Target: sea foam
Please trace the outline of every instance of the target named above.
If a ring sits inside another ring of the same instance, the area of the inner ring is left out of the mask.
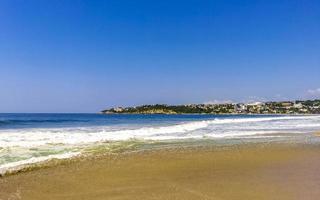
[[[276,129],[278,130],[302,127],[303,128],[320,128],[320,116],[280,116],[278,117],[243,118],[233,119],[219,119],[198,121],[186,122],[175,125],[165,126],[143,127],[133,129],[129,127],[125,129],[117,130],[112,130],[108,127],[98,126],[99,127],[76,128],[58,128],[36,129],[24,129],[0,131],[0,147],[4,148],[17,146],[30,148],[43,145],[64,144],[71,145],[104,141],[120,141],[132,139],[136,139],[147,140],[151,139],[155,140],[170,139],[189,138],[181,133],[188,133],[207,128],[207,130],[197,133],[200,135],[193,134],[190,138],[198,138],[207,135],[219,137],[230,136],[230,134],[224,134],[231,130],[240,133],[236,136],[242,135],[254,134],[254,130],[261,130],[256,134],[264,134],[260,131],[265,129],[265,132],[270,132],[270,129]],[[242,133],[241,129],[245,129],[246,132]],[[313,122],[312,120],[317,120],[317,122]]]
[[[102,142],[112,142],[133,140],[148,141],[176,140],[195,139],[205,139],[256,138],[285,137],[278,134],[281,133],[299,134],[320,129],[320,116],[274,116],[244,117],[231,117],[200,120],[190,120],[169,125],[157,124],[146,124],[119,126],[112,126],[64,127],[60,128],[56,127],[52,128],[28,128],[8,129],[0,130],[0,173],[12,169],[32,163],[41,162],[55,158],[59,159],[72,157],[80,154],[82,148],[92,145],[96,145]],[[44,156],[40,152],[47,152]]]

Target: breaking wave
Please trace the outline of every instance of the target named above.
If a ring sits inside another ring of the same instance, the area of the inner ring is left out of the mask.
[[[277,133],[284,133],[299,134],[320,129],[320,116],[276,116],[262,117],[232,117],[187,121],[165,126],[157,124],[139,124],[136,126],[129,125],[123,126],[92,126],[84,127],[54,128],[33,128],[11,129],[0,130],[0,174],[9,169],[54,158],[60,159],[74,156],[80,154],[83,147],[90,145],[95,145],[104,142],[112,142],[133,140],[148,141],[176,140],[195,139],[217,139],[240,138],[260,138],[281,137],[281,135],[271,135]],[[16,120],[2,120],[0,123],[23,123],[26,121]],[[57,123],[57,120],[36,120],[36,123],[48,122]],[[63,120],[70,122],[78,122],[79,120]]]

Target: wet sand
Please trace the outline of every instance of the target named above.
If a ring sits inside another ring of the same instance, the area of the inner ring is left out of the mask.
[[[94,157],[84,159],[73,162],[52,167],[44,168],[0,178],[0,200],[28,199],[32,200],[105,199],[181,199],[185,200],[192,199],[212,199],[216,200],[227,199],[243,199],[247,200],[254,199],[309,199],[319,199],[320,193],[320,146],[312,145],[245,145],[229,147],[211,148],[192,148],[156,150]]]

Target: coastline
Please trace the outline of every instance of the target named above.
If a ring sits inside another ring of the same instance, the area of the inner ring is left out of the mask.
[[[0,136],[0,141],[3,148],[0,149],[0,174],[24,171],[46,164],[47,160],[74,157],[75,153],[81,155],[94,152],[105,152],[131,150],[142,146],[150,148],[169,146],[169,147],[190,145],[194,146],[205,145],[222,145],[249,142],[291,142],[302,142],[307,141],[320,142],[310,133],[317,129],[319,117],[315,116],[298,117],[288,116],[241,117],[237,115],[235,117],[203,116],[174,117],[158,116],[151,117],[137,116],[111,116],[107,117],[99,115],[54,115],[40,116],[35,114],[29,116],[31,119],[24,119],[24,115],[13,116],[19,120],[13,120],[8,116],[4,115],[4,120],[8,125],[7,130],[3,129]],[[283,125],[278,127],[279,122]]]
[[[101,111],[102,113],[107,114],[117,114],[115,113],[124,114],[320,114],[320,99],[316,99],[312,100],[278,101],[260,102],[244,103],[236,103],[208,104],[186,104],[178,105],[156,104],[149,104],[145,105],[124,107],[120,106],[107,109]]]
[[[99,112],[95,114],[108,115],[174,115],[208,115],[227,116],[268,116],[320,116],[320,114],[318,113],[307,113],[309,114],[301,113],[288,114],[278,113],[270,113],[266,114],[256,113],[216,113],[218,114],[212,113],[107,113]]]
[[[272,133],[266,140],[244,139],[239,138],[227,139],[186,139],[182,141],[178,140],[164,141],[154,141],[132,140],[126,141],[108,142],[95,145],[90,145],[80,152],[52,155],[44,157],[31,158],[32,161],[26,160],[18,161],[19,165],[14,162],[0,168],[0,178],[41,169],[44,168],[48,168],[89,159],[96,158],[103,158],[103,156],[113,156],[134,154],[138,152],[147,152],[171,150],[192,149],[208,149],[217,150],[251,146],[263,147],[270,144],[275,145],[295,146],[300,145],[311,145],[320,144],[320,141],[317,140],[319,132],[315,132],[312,134],[308,134],[310,138],[305,141],[300,139],[288,138],[284,135],[283,137],[276,137],[272,139]]]
[[[301,199],[303,196],[308,199],[317,199],[320,191],[316,186],[320,184],[318,172],[320,161],[316,159],[320,152],[320,144],[284,144],[258,143],[256,144],[242,144],[216,147],[212,146],[184,147],[177,147],[136,151],[130,151],[119,153],[98,154],[91,156],[68,159],[57,162],[53,165],[49,165],[32,170],[0,178],[1,191],[0,199],[77,199],[81,197],[87,199],[140,199],[281,199]]]

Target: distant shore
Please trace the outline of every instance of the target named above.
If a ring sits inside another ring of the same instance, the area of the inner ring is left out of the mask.
[[[230,147],[222,147],[218,148],[210,147],[173,148],[104,155],[82,159],[75,162],[68,162],[51,167],[43,168],[14,175],[0,178],[1,191],[0,199],[29,199],[36,200],[45,199],[49,200],[70,199],[140,199],[251,199],[318,199],[320,192],[319,188],[320,178],[318,171],[320,167],[320,162],[318,158],[320,151],[319,144],[309,145],[287,144],[266,144],[235,145]]]
[[[107,113],[99,112],[96,114],[109,115],[174,115],[209,115],[228,116],[234,116],[238,115],[249,116],[319,116],[320,114],[320,113],[312,114],[297,113],[291,114],[273,113],[268,114],[252,113],[217,113],[219,114],[211,113]]]
[[[246,103],[248,104],[240,103],[211,104],[198,104],[176,105],[157,104],[149,105],[144,105],[132,107],[117,107],[101,111],[101,113],[108,114],[320,114],[320,100],[306,100],[302,101],[291,101],[269,102],[264,102]]]

